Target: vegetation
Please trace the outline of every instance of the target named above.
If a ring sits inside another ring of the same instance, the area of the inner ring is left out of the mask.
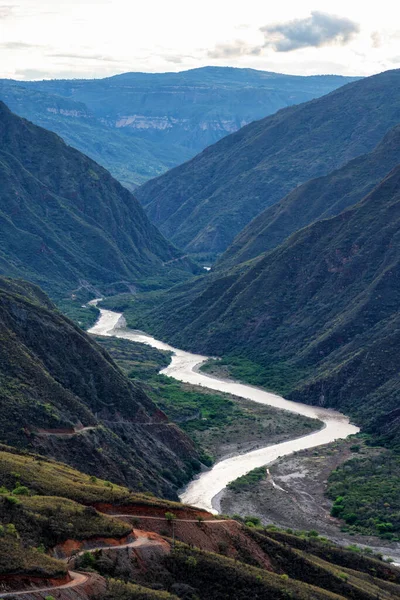
[[[345,520],[346,525],[342,530],[358,532],[365,534],[378,535],[385,539],[396,541],[400,541],[400,456],[391,451],[381,450],[373,455],[365,457],[361,455],[353,458],[342,465],[331,474],[328,483],[328,495],[334,502],[331,512],[332,516]]]
[[[57,306],[61,312],[78,325],[85,330],[90,329],[96,322],[99,316],[99,309],[94,306],[83,305],[75,300],[71,300],[63,299],[58,302]]]
[[[39,455],[17,450],[0,444],[0,497],[9,498],[10,490],[14,490],[19,485],[26,487],[32,495],[55,496],[69,499],[84,505],[97,505],[101,504],[127,507],[131,505],[140,505],[175,510],[181,507],[179,503],[163,500],[144,493],[132,493],[129,489],[81,472],[63,463],[48,459]],[[17,503],[30,501],[29,497],[22,499],[18,495],[15,499]]]
[[[42,545],[47,549],[69,539],[82,540],[98,537],[119,538],[128,535],[131,531],[131,525],[118,520],[103,516],[91,507],[86,507],[76,502],[63,498],[51,496],[31,496],[20,498],[18,504],[11,507],[6,496],[0,498],[0,519],[3,525],[13,524],[25,542],[34,547]]]
[[[130,289],[142,279],[152,276],[160,276],[167,280],[169,271],[176,282],[175,271],[183,270],[187,276],[197,269],[151,225],[138,202],[129,191],[119,183],[104,169],[87,157],[64,143],[61,138],[18,117],[0,102],[0,137],[6,150],[0,155],[0,173],[2,184],[0,215],[2,226],[2,242],[0,250],[0,274],[16,277],[22,277],[40,285],[55,297],[62,299],[76,289],[85,287],[93,292],[99,289],[116,293]]]
[[[190,161],[143,185],[138,191],[138,196],[150,217],[166,236],[181,248],[193,253],[223,252],[243,228],[266,208],[276,203],[300,184],[329,173],[361,155],[372,150],[389,130],[398,124],[399,96],[392,91],[398,88],[399,71],[393,70],[344,86],[317,100],[279,111],[273,115],[252,123],[239,131],[224,138]]]
[[[262,480],[266,477],[266,467],[260,467],[254,469],[245,475],[240,477],[233,481],[229,483],[227,487],[231,490],[235,492],[239,492],[245,490],[251,489],[252,486]]]
[[[315,221],[333,216],[358,202],[371,191],[400,161],[400,127],[398,125],[389,131],[373,151],[357,158],[325,176],[313,179],[297,187],[281,200],[265,210],[259,215],[242,231],[238,235],[232,244],[219,260],[217,268],[225,268],[253,258],[276,247],[293,233]]]
[[[39,576],[45,578],[56,578],[65,576],[67,572],[67,568],[66,564],[47,555],[35,548],[27,548],[14,534],[0,534],[0,575],[13,574],[21,574],[35,576]]]
[[[146,345],[133,343],[127,340],[98,337],[98,341],[111,355],[118,364],[131,378],[145,380],[149,387],[147,391],[153,400],[170,419],[181,427],[201,449],[201,461],[206,464],[211,464],[211,459],[220,457],[230,453],[238,446],[253,444],[254,447],[268,440],[280,440],[288,436],[299,436],[321,426],[319,421],[295,415],[226,394],[210,391],[198,386],[193,386],[179,382],[163,375],[158,375],[158,371],[168,365],[170,361],[169,353],[159,351]]]
[[[161,590],[153,590],[149,588],[131,583],[127,583],[119,580],[110,579],[108,583],[106,595],[102,596],[102,600],[178,600],[178,596]]]
[[[177,500],[176,490],[192,476],[195,468],[199,468],[198,454],[189,438],[174,425],[169,423],[146,392],[141,382],[128,379],[105,351],[80,329],[60,314],[39,289],[23,282],[0,278],[0,326],[1,330],[0,365],[2,408],[0,419],[0,439],[11,445],[28,448],[67,462],[73,466],[87,470],[88,474],[129,486],[137,491],[148,491]],[[166,478],[163,472],[167,468],[177,473],[172,480]]]
[[[211,359],[201,366],[201,370],[207,373],[219,375],[224,374],[230,378],[247,382],[253,385],[266,388],[273,392],[278,393],[284,396],[292,390],[295,384],[308,374],[308,369],[289,365],[285,362],[262,365],[247,358],[233,355],[229,355],[219,359]]]

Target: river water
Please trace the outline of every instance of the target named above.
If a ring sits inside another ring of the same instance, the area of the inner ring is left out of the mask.
[[[209,470],[202,473],[192,480],[180,494],[181,501],[215,513],[218,506],[217,496],[231,481],[255,468],[266,465],[280,457],[305,449],[314,447],[345,438],[358,432],[358,428],[350,423],[348,417],[336,411],[286,400],[281,397],[258,388],[209,376],[198,371],[200,365],[206,361],[208,357],[189,353],[172,347],[142,332],[127,329],[123,315],[109,310],[100,310],[100,316],[95,326],[90,329],[89,333],[126,339],[147,344],[161,350],[172,351],[171,364],[160,372],[165,375],[186,383],[202,386],[214,390],[227,393],[298,414],[319,419],[324,423],[324,427],[320,430],[303,437],[277,444],[268,446],[223,460],[217,463]]]

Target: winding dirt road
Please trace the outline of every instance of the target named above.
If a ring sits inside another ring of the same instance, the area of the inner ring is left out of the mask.
[[[4,593],[0,593],[0,598],[4,598],[18,596],[28,595],[40,593],[44,593],[51,592],[56,590],[67,589],[78,587],[83,585],[87,583],[90,577],[88,574],[69,571],[69,574],[72,579],[71,581],[65,584],[58,586],[38,588],[31,588],[28,590],[16,591]]]

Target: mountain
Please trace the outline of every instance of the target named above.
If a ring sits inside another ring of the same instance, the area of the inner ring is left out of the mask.
[[[31,449],[79,468],[90,475],[99,476],[139,491],[151,491],[165,497],[176,498],[176,489],[193,476],[193,469],[200,466],[197,453],[190,439],[160,411],[147,394],[140,382],[129,380],[116,365],[108,354],[85,333],[57,311],[48,298],[36,287],[25,282],[0,278],[0,323],[1,335],[0,358],[0,395],[2,408],[0,422],[0,442],[20,448]]]
[[[223,67],[206,67],[178,73],[127,73],[104,79],[88,80],[56,80],[36,82],[0,81],[0,97],[14,112],[60,135],[65,141],[91,157],[107,169],[123,184],[131,189],[189,159],[206,147],[245,124],[275,112],[280,108],[319,97],[354,79],[338,76],[318,76],[304,77],[279,74],[249,69],[238,69]]]
[[[267,388],[273,380],[273,388],[278,391],[285,390],[286,397],[305,402],[335,407],[355,416],[360,423],[397,444],[400,431],[400,417],[398,408],[400,323],[398,308],[400,284],[400,166],[397,166],[378,186],[359,203],[336,216],[319,221],[293,234],[281,245],[258,258],[228,270],[217,271],[165,293],[149,308],[132,306],[129,323],[144,328],[178,346],[213,355],[229,355],[255,362]]]
[[[400,124],[389,131],[384,138],[371,153],[363,155],[324,177],[313,179],[295,189],[284,198],[261,213],[237,236],[231,245],[218,261],[218,269],[249,260],[277,246],[294,232],[317,220],[336,215],[346,208],[358,202],[380,182],[392,169],[400,163]]]
[[[179,251],[168,242],[148,220],[137,200],[104,169],[76,150],[68,146],[57,136],[11,113],[5,105],[0,102],[0,219],[2,234],[0,245],[0,274],[21,277],[40,284],[54,294],[84,286],[94,286],[101,289],[117,285],[131,286],[148,276],[167,277],[170,271],[192,269]]]
[[[225,250],[239,232],[262,211],[280,200],[299,185],[313,178],[325,175],[341,167],[353,159],[372,150],[389,130],[400,122],[400,70],[393,70],[348,84],[323,97],[298,106],[290,107],[260,121],[252,123],[206,149],[192,160],[145,184],[138,190],[137,195],[150,218],[170,240],[191,253],[219,253]]]

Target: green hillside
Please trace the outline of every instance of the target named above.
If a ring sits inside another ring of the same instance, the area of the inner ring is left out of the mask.
[[[147,183],[138,190],[137,195],[150,218],[170,240],[191,253],[222,253],[241,230],[262,211],[280,200],[300,184],[338,169],[351,160],[372,150],[389,130],[400,122],[400,96],[399,92],[400,70],[393,70],[348,84],[319,99],[282,110],[260,121],[254,122],[206,149],[192,160]]]
[[[340,169],[320,178],[314,179],[298,187],[281,200],[257,216],[237,237],[218,262],[219,269],[251,259],[277,246],[293,233],[317,220],[331,217],[359,201],[377,185],[392,169],[400,163],[400,125],[392,128],[372,152],[351,161]]]
[[[194,519],[198,511],[190,507],[131,493],[125,488],[116,487],[109,489],[108,482],[85,475],[64,465],[37,455],[17,451],[10,447],[0,446],[0,583],[2,592],[13,590],[34,592],[33,587],[47,586],[46,599],[69,591],[56,589],[68,580],[69,570],[82,569],[84,576],[95,577],[92,581],[102,582],[101,593],[91,586],[84,591],[91,597],[105,599],[148,600],[185,598],[189,600],[227,600],[232,597],[245,600],[250,589],[254,598],[277,600],[339,600],[347,599],[362,600],[394,600],[399,595],[400,573],[386,562],[342,549],[325,539],[249,527],[231,520],[214,522],[205,512],[208,521]],[[162,535],[156,533],[161,519],[153,519],[154,531],[137,531],[149,526],[147,518],[134,515],[168,514],[169,510],[176,516],[176,535],[178,540],[194,534],[197,540],[190,545],[177,540],[173,543],[166,530]],[[103,506],[116,510],[132,510],[132,523],[99,512]],[[117,545],[135,541],[137,535],[142,535],[142,546],[129,551]],[[80,548],[88,549],[74,558],[70,556]],[[210,544],[218,545],[218,553],[208,550]],[[57,559],[53,556],[66,556],[68,560]],[[182,517],[190,520],[179,523]]]
[[[24,278],[40,284],[54,295],[84,287],[100,290],[111,289],[116,286],[128,288],[146,277],[167,277],[180,269],[191,271],[193,267],[184,259],[180,261],[181,253],[163,238],[156,228],[150,224],[137,200],[101,167],[79,152],[66,145],[59,137],[24,120],[10,112],[4,104],[0,103],[0,221],[2,233],[0,244],[0,274]]]
[[[151,490],[161,496],[176,498],[176,489],[191,477],[194,469],[199,468],[198,455],[189,438],[161,412],[147,394],[140,382],[129,380],[116,365],[108,354],[85,333],[58,312],[41,291],[31,285],[0,278],[0,325],[1,335],[0,358],[0,395],[2,408],[0,422],[0,441],[20,448],[28,448],[78,467],[91,475],[127,485],[139,491]]]

